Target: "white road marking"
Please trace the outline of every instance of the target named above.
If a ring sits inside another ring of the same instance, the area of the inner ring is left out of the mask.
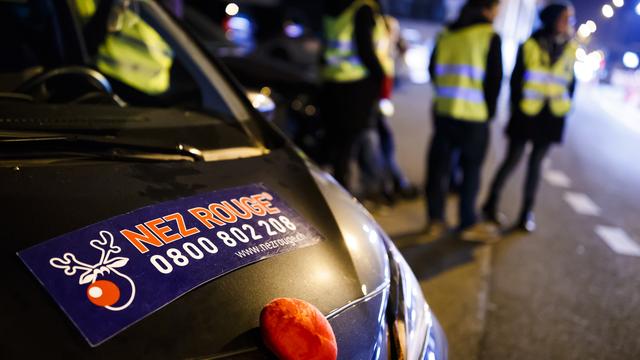
[[[636,107],[625,101],[620,97],[616,97],[612,92],[610,87],[600,87],[592,89],[599,92],[591,95],[602,100],[595,102],[606,112],[610,115],[609,119],[617,121],[631,130],[639,134],[640,134],[640,123],[638,123],[637,119],[640,113]]]
[[[562,188],[571,188],[571,180],[563,171],[549,169],[544,172],[544,179],[549,183],[554,186]]]
[[[579,214],[586,215],[596,216],[600,215],[601,211],[600,207],[596,204],[585,194],[581,193],[569,192],[565,192],[564,197],[565,201],[573,208],[573,210]]]
[[[640,257],[640,246],[634,241],[630,237],[624,230],[620,228],[598,225],[595,230],[595,231],[610,248],[615,252],[619,254]]]

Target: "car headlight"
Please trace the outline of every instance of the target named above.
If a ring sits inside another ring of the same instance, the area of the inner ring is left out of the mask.
[[[391,271],[391,280],[390,297],[387,309],[387,315],[390,322],[390,329],[393,340],[394,351],[399,359],[432,359],[436,357],[432,354],[427,350],[428,344],[429,332],[434,322],[431,311],[424,298],[420,285],[408,264],[393,243],[387,239],[387,245],[389,254]]]

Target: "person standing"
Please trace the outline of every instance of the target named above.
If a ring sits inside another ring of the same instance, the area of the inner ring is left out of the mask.
[[[426,192],[429,221],[428,232],[430,237],[438,237],[447,229],[444,215],[451,163],[451,156],[454,151],[459,151],[460,157],[459,162],[464,174],[460,190],[459,211],[461,238],[467,240],[482,240],[495,234],[495,229],[478,221],[475,204],[480,184],[480,174],[489,140],[489,124],[495,113],[502,79],[502,59],[500,38],[494,31],[492,23],[497,14],[499,0],[468,0],[456,22],[450,25],[439,37],[432,55],[429,70],[435,85],[434,118],[434,133],[428,155]]]
[[[556,2],[545,7],[539,14],[543,27],[534,33],[519,49],[516,65],[511,80],[511,105],[512,115],[506,131],[509,142],[507,154],[492,183],[489,197],[483,208],[483,213],[487,219],[499,223],[501,216],[498,212],[499,197],[506,180],[521,158],[528,143],[533,146],[529,158],[522,207],[517,225],[520,229],[530,232],[535,229],[533,209],[540,176],[542,162],[552,145],[562,141],[566,116],[570,112],[575,85],[574,68],[577,45],[572,39],[572,21],[574,10],[569,2]]]
[[[406,199],[411,199],[417,196],[418,191],[409,181],[402,171],[395,158],[395,143],[391,127],[388,119],[393,116],[394,106],[391,98],[396,83],[395,80],[396,76],[395,65],[400,39],[400,25],[397,19],[388,15],[381,15],[379,19],[385,26],[375,28],[382,33],[376,43],[378,57],[383,65],[385,76],[382,85],[378,108],[375,112],[377,130],[380,140],[380,148],[383,162],[384,174],[383,198],[391,204],[399,197]],[[383,5],[378,1],[381,7]]]
[[[135,2],[128,0],[75,0],[75,6],[83,26],[83,34],[87,43],[88,52],[93,55],[96,68],[103,74],[108,76],[120,95],[126,100],[134,97],[138,103],[143,101],[153,104],[160,103],[160,98],[170,90],[171,84],[171,72],[174,61],[173,51],[158,32],[141,17],[136,10]]]
[[[360,159],[361,175],[363,182],[363,197],[375,196],[381,193],[383,182],[383,171],[378,136],[375,129],[374,107],[379,98],[385,73],[381,62],[377,55],[375,43],[380,33],[379,9],[374,0],[329,0],[326,5],[326,14],[324,18],[324,45],[322,74],[323,82],[321,111],[327,131],[328,143],[327,150],[332,153],[331,157],[335,178],[348,189],[352,190],[348,176],[349,165],[356,157]]]

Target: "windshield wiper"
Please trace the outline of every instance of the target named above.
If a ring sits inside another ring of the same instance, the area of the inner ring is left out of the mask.
[[[16,132],[6,132],[0,132],[0,145],[5,144],[13,144],[17,145],[28,144],[30,147],[37,144],[49,146],[56,150],[62,148],[68,152],[97,155],[102,157],[117,158],[139,158],[148,155],[176,155],[188,157],[193,161],[204,161],[205,159],[201,150],[187,144],[178,144],[174,146],[164,146],[148,142],[128,141],[124,138],[113,137],[69,134],[59,134]],[[96,152],[91,150],[108,150],[107,153]],[[152,159],[161,160],[163,159],[155,157]],[[86,144],[86,149],[81,146]]]

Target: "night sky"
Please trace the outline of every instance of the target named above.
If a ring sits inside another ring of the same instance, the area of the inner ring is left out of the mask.
[[[573,2],[576,9],[576,27],[590,19],[595,21],[598,27],[594,40],[594,45],[604,47],[605,45],[613,50],[623,51],[630,50],[640,51],[640,17],[635,12],[635,6],[640,0],[625,0],[625,5],[621,8],[614,8],[615,14],[613,18],[608,19],[603,16],[601,12],[602,6],[608,3],[611,4],[611,0],[574,0]]]

